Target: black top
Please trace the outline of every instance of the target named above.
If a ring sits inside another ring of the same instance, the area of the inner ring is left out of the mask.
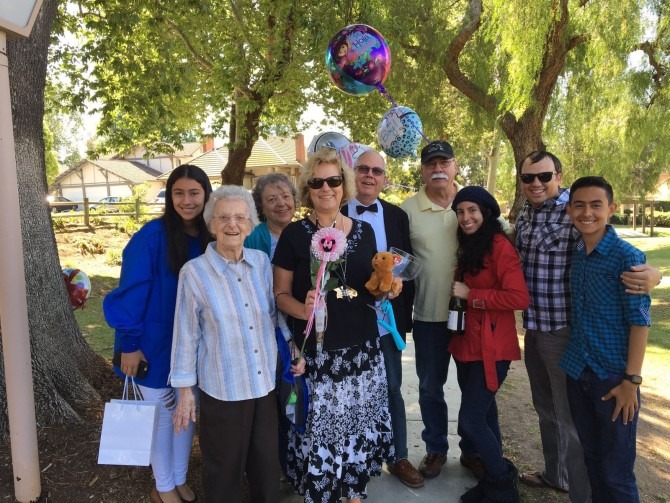
[[[367,305],[374,305],[374,298],[363,285],[369,280],[373,269],[371,261],[376,251],[376,242],[373,229],[368,223],[353,219],[352,229],[347,237],[348,244],[344,262],[331,272],[331,277],[335,277],[336,270],[349,286],[357,291],[357,296],[348,301],[343,298],[338,299],[335,291],[327,292],[326,300],[327,310],[327,325],[324,337],[324,350],[340,349],[361,344],[377,336],[376,312]],[[272,263],[293,273],[292,296],[301,302],[305,300],[307,293],[312,287],[310,273],[311,252],[310,251],[311,239],[317,228],[308,218],[290,224],[281,232]],[[302,346],[307,321],[288,316],[288,324],[298,345]],[[312,353],[316,350],[314,328],[304,348]],[[342,286],[342,281],[338,279],[338,286]]]

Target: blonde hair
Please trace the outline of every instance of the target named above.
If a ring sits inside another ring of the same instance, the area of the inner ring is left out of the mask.
[[[310,197],[310,190],[307,181],[313,178],[317,167],[323,164],[331,164],[338,167],[341,175],[344,179],[342,184],[343,194],[340,206],[344,205],[350,200],[355,197],[356,192],[355,185],[355,178],[353,170],[349,167],[343,164],[337,156],[335,149],[324,147],[315,152],[307,161],[305,165],[301,168],[298,180],[298,195],[301,205],[310,209],[314,209],[313,203]]]

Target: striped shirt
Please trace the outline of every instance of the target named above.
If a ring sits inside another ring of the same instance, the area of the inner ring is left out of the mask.
[[[569,194],[568,189],[559,189],[559,196],[545,201],[540,208],[535,208],[526,201],[516,223],[516,246],[520,255],[526,284],[530,294],[530,307],[523,312],[524,328],[546,332],[556,330],[568,326],[570,319],[570,260],[575,241],[578,235],[566,210]]]
[[[645,254],[617,236],[614,228],[608,225],[606,234],[588,256],[583,241],[579,239],[572,258],[572,270],[570,280],[573,302],[572,309],[570,338],[560,365],[571,378],[578,379],[586,366],[590,367],[600,379],[607,379],[609,374],[623,374],[626,370],[630,330],[630,326],[651,326],[651,319],[649,311],[651,300],[649,295],[635,295],[625,293],[625,287],[619,278],[621,273],[629,270],[631,266],[645,263]]]
[[[178,288],[172,351],[171,383],[173,387],[185,387],[195,385],[214,398],[224,401],[237,401],[262,397],[274,389],[277,352],[274,328],[275,306],[272,294],[272,270],[267,255],[261,251],[244,248],[242,260],[237,263],[225,259],[215,250],[216,243],[210,243],[204,255],[188,262],[181,270]]]

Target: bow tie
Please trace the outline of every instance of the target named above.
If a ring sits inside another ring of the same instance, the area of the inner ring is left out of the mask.
[[[365,211],[369,211],[375,213],[379,212],[378,211],[378,206],[376,202],[369,206],[357,205],[356,208],[357,214],[361,214],[365,212]]]

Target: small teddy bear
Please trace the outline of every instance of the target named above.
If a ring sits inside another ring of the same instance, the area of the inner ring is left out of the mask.
[[[366,289],[374,296],[391,293],[397,295],[400,291],[402,283],[398,278],[394,278],[392,272],[393,268],[402,260],[400,256],[389,252],[377,252],[372,260],[373,271],[370,278],[365,284]]]

